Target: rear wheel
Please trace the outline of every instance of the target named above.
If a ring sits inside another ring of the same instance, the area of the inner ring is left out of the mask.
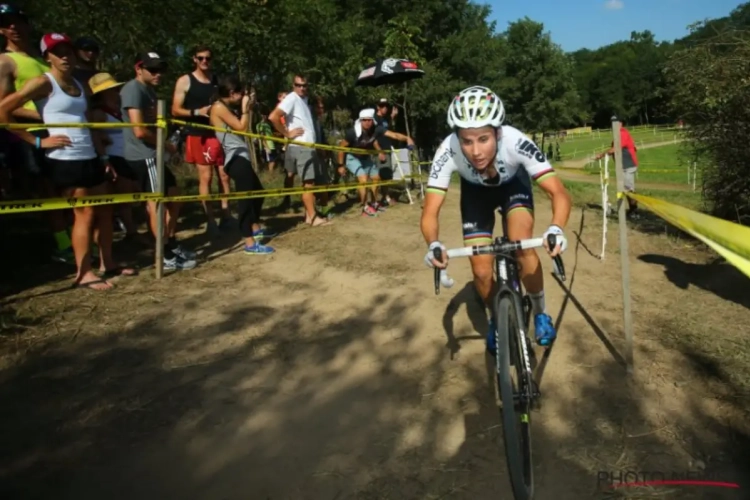
[[[530,500],[533,495],[533,480],[531,442],[531,393],[533,385],[530,372],[528,353],[523,337],[521,327],[524,317],[521,304],[512,294],[503,294],[497,303],[495,313],[497,355],[496,356],[496,376],[499,398],[502,404],[501,417],[504,433],[505,451],[515,500]]]

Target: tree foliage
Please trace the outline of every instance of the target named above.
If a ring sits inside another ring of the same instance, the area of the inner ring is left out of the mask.
[[[742,39],[750,21],[750,4],[743,4],[724,18],[698,22],[690,27],[690,35],[673,43],[657,41],[652,32],[632,32],[630,38],[595,50],[584,49],[566,55],[539,23],[527,17],[500,27],[489,21],[490,7],[467,0],[372,0],[364,3],[358,0],[226,0],[219,2],[204,0],[31,0],[24,5],[34,21],[37,32],[62,31],[72,36],[93,35],[103,43],[102,68],[121,78],[131,78],[136,53],[154,49],[169,59],[172,69],[159,92],[168,100],[174,80],[191,67],[191,48],[200,43],[212,47],[218,72],[235,71],[256,87],[260,103],[266,110],[275,104],[277,91],[289,89],[292,73],[307,73],[314,93],[324,98],[340,129],[344,120],[382,96],[407,104],[412,134],[422,146],[431,147],[447,132],[445,110],[451,96],[469,85],[486,85],[499,93],[505,102],[509,122],[530,133],[587,125],[606,128],[613,113],[632,123],[672,123],[682,116],[702,141],[701,148],[709,148],[708,136],[731,123],[727,113],[739,110],[744,86],[743,66],[731,57],[746,57],[744,46],[727,44],[729,35]],[[363,66],[385,56],[417,60],[427,75],[407,85],[365,89],[353,85]],[[716,121],[716,127],[703,129],[706,117]],[[734,74],[719,84],[712,79]],[[716,161],[728,162],[714,151]],[[716,93],[720,89],[734,100]],[[403,120],[396,127],[404,130]]]

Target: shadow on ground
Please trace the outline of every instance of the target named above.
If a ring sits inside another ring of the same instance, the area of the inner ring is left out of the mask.
[[[638,255],[638,259],[646,263],[662,267],[665,275],[669,281],[679,288],[684,289],[694,286],[712,293],[719,297],[750,309],[750,296],[747,292],[750,285],[750,279],[733,266],[720,259],[716,259],[712,262],[699,264],[688,263],[672,256],[653,254]]]
[[[368,294],[368,305],[333,316],[323,316],[308,298],[320,290],[299,286],[299,298],[291,293],[283,308],[271,308],[261,292],[228,302],[206,323],[187,324],[180,316],[198,308],[199,295],[188,300],[171,297],[159,315],[141,315],[98,336],[57,336],[0,372],[1,427],[0,498],[149,499],[323,499],[489,499],[510,498],[498,412],[480,353],[451,361],[452,345],[426,342],[419,293],[392,298],[384,294]],[[710,383],[722,385],[722,412],[711,412],[701,383],[707,363],[686,344],[680,347],[696,363],[660,368],[681,371],[687,382],[668,393],[656,391],[649,380],[628,380],[621,365],[606,354],[587,322],[573,318],[570,307],[564,318],[552,309],[572,357],[562,358],[563,349],[553,350],[545,382],[543,409],[534,415],[534,445],[537,498],[563,500],[613,498],[607,479],[627,471],[706,474],[743,485],[741,492],[681,487],[662,487],[626,494],[664,498],[741,498],[750,486],[750,434],[746,427],[747,395],[718,369],[712,370]],[[443,314],[443,323],[456,339],[475,328],[477,317],[469,284]],[[638,367],[655,363],[657,349],[638,349]],[[680,328],[665,321],[654,326],[654,335]],[[574,307],[585,312],[587,305],[575,300]]]

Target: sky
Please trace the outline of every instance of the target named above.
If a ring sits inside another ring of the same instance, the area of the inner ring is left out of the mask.
[[[497,22],[496,31],[501,32],[505,30],[508,23],[527,16],[536,21],[544,24],[545,31],[551,32],[552,40],[566,51],[573,51],[583,48],[593,49],[621,40],[629,39],[631,31],[650,30],[659,41],[676,39],[688,35],[687,26],[701,20],[726,16],[736,7],[745,2],[738,0],[574,0],[570,1],[546,0],[475,0],[479,3],[490,5],[492,9],[490,20]]]

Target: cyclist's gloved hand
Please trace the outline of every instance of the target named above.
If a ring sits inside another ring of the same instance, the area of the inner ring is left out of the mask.
[[[431,268],[437,267],[440,268],[446,268],[448,259],[446,247],[439,241],[435,241],[429,245],[428,251],[424,259],[426,265]],[[440,248],[442,251],[442,262],[435,259],[434,252],[435,248]]]
[[[553,257],[564,252],[567,247],[567,240],[563,232],[562,228],[556,225],[551,225],[543,235],[544,245],[547,250]],[[548,247],[548,241],[549,235],[555,235],[556,245],[553,249]]]

